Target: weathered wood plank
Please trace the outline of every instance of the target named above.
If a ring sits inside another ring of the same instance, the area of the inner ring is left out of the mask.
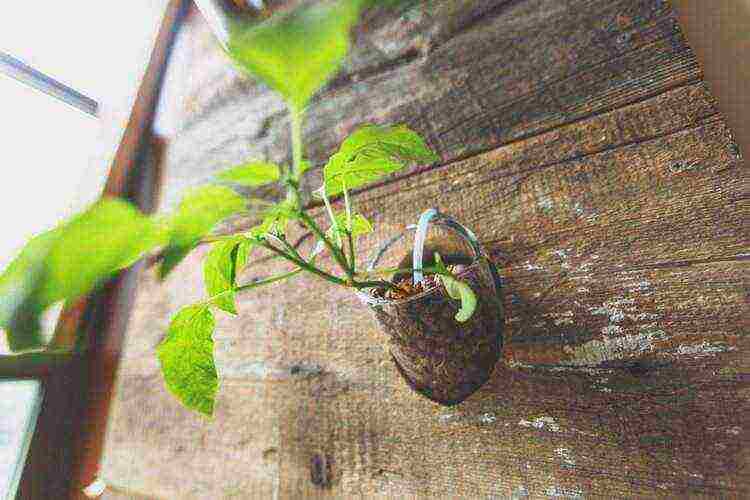
[[[557,492],[583,496],[740,495],[748,489],[740,473],[748,463],[740,444],[748,439],[740,408],[748,408],[746,380],[748,260],[741,255],[747,244],[746,170],[703,84],[691,84],[642,102],[560,128],[448,166],[420,173],[358,195],[357,208],[374,218],[379,231],[363,242],[365,250],[413,220],[422,209],[436,205],[466,221],[492,250],[502,250],[508,312],[505,359],[487,387],[456,410],[443,410],[414,396],[396,374],[375,323],[351,294],[305,277],[294,287],[279,286],[241,298],[240,319],[221,318],[216,335],[219,362],[224,381],[216,425],[226,446],[244,442],[245,431],[253,434],[240,461],[249,470],[258,470],[263,452],[279,454],[274,464],[281,498],[366,495],[487,496],[506,497],[525,488],[535,498]],[[132,326],[122,387],[137,386],[142,402],[122,397],[111,425],[129,439],[147,403],[153,415],[181,415],[135,440],[144,448],[181,442],[186,454],[214,464],[227,458],[182,436],[181,424],[191,421],[198,436],[211,436],[212,426],[200,425],[166,396],[158,377],[153,348],[167,326],[169,312],[201,296],[200,251],[162,287],[146,275]],[[210,468],[203,473],[202,495],[217,495],[236,481]],[[158,485],[131,473],[134,484],[161,492],[199,497],[198,492]],[[247,496],[268,482],[259,476],[237,486]],[[311,480],[311,469],[327,471],[331,462],[332,478]],[[121,458],[111,460],[110,473],[125,474]],[[257,385],[252,397],[242,395]]]
[[[310,107],[306,133],[309,157],[318,166],[356,125],[365,122],[405,122],[425,135],[445,163],[651,96],[700,78],[700,69],[665,3],[653,0],[583,1],[534,0],[521,2],[464,2],[467,15],[456,15],[450,1],[421,3],[388,25],[403,23],[409,28],[393,34],[377,30],[360,34],[361,44],[346,75],[319,96]],[[190,83],[186,99],[188,118],[170,148],[164,204],[171,207],[186,186],[206,182],[216,171],[253,157],[283,162],[289,160],[288,125],[282,103],[265,89],[238,75],[229,65],[204,26],[198,23],[192,35],[200,39],[194,66],[199,83]],[[471,14],[488,9],[493,15],[471,23]],[[319,171],[308,173],[308,184],[319,184]],[[384,46],[387,35],[392,35],[394,47]]]
[[[366,253],[414,220],[423,209],[436,206],[472,227],[500,264],[506,285],[505,353],[489,383],[462,405],[446,410],[418,397],[399,379],[378,326],[352,293],[306,277],[239,298],[240,318],[220,317],[215,334],[218,366],[224,379],[215,420],[207,422],[181,408],[164,390],[154,353],[172,312],[203,295],[200,264],[205,248],[196,252],[163,284],[145,272],[132,320],[113,414],[104,475],[122,487],[166,498],[380,498],[598,498],[741,498],[750,495],[750,433],[744,416],[750,409],[748,313],[750,185],[746,165],[700,76],[700,71],[663,1],[468,1],[449,18],[448,1],[433,15],[415,9],[397,19],[373,19],[359,38],[365,47],[310,112],[310,152],[317,161],[359,120],[404,120],[425,134],[442,155],[441,164],[409,172],[356,195],[357,208],[374,220],[377,230],[360,244]],[[287,152],[285,121],[280,105],[258,86],[239,82],[204,39],[196,50],[202,62],[190,113],[173,146],[168,184],[175,192],[187,183],[200,182],[222,165],[256,153],[281,160]],[[270,274],[277,264],[262,263],[260,271]]]

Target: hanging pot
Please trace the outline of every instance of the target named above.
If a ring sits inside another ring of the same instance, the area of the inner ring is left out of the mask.
[[[501,354],[503,326],[503,310],[500,298],[501,283],[497,270],[471,231],[452,218],[432,209],[423,213],[418,225],[408,227],[407,231],[416,231],[410,262],[414,267],[413,280],[415,284],[423,281],[423,257],[432,250],[425,247],[427,227],[432,224],[460,239],[468,249],[469,259],[465,254],[441,255],[447,263],[459,261],[461,256],[466,264],[457,276],[471,287],[477,298],[477,307],[470,319],[460,324],[454,317],[461,305],[450,297],[442,284],[401,300],[394,300],[378,296],[371,290],[358,292],[358,296],[372,309],[378,322],[389,338],[390,353],[396,367],[403,378],[412,389],[433,401],[448,406],[460,403],[477,390],[488,380]],[[404,233],[383,244],[368,266],[371,271],[391,246],[404,237]],[[439,239],[435,246],[442,247]]]

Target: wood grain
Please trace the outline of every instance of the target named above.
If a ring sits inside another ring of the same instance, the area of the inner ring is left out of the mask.
[[[129,333],[103,472],[120,486],[166,498],[742,498],[750,495],[750,435],[745,416],[750,409],[748,217],[750,213],[747,167],[665,2],[528,1],[463,3],[458,18],[445,10],[409,25],[409,17],[371,19],[372,31],[359,35],[368,48],[393,42],[392,51],[355,59],[346,76],[332,83],[325,102],[314,104],[308,125],[312,156],[317,159],[359,120],[403,120],[425,133],[441,155],[441,163],[403,173],[354,196],[357,209],[372,219],[377,230],[362,240],[364,255],[417,219],[422,210],[437,206],[474,230],[500,266],[505,283],[506,324],[504,354],[488,384],[455,409],[442,408],[411,393],[393,366],[377,323],[352,293],[307,276],[239,298],[240,318],[219,317],[215,336],[218,366],[223,379],[215,420],[208,422],[184,410],[165,392],[154,353],[172,311],[203,296],[200,263],[206,249],[195,251],[163,285],[149,272],[144,273]],[[172,186],[193,182],[226,159],[256,150],[280,157],[285,148],[284,117],[264,90],[232,79],[203,46],[201,74],[215,86],[194,84],[194,108],[174,147]],[[240,117],[258,129],[249,135],[230,132]],[[273,273],[279,265],[263,262],[246,277]],[[388,257],[399,261],[407,247]]]
[[[426,136],[430,145],[440,154],[442,164],[651,96],[700,77],[700,70],[666,3],[652,1],[578,1],[567,4],[554,0],[496,1],[465,1],[460,9],[451,1],[421,3],[388,25],[402,25],[397,31],[362,28],[361,41],[346,72],[313,102],[309,109],[306,131],[307,155],[318,167],[352,129],[364,122],[405,122]],[[263,87],[237,75],[204,26],[198,24],[193,35],[198,39],[194,64],[200,66],[200,83],[192,82],[186,91],[186,111],[180,135],[170,148],[169,179],[165,189],[164,207],[173,206],[186,186],[206,182],[215,172],[254,157],[284,162],[289,158],[288,123],[282,103]],[[308,185],[319,185],[319,173],[314,170],[308,174]],[[472,11],[479,17],[470,23]]]

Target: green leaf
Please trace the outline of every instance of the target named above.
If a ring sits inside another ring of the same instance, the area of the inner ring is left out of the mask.
[[[51,304],[63,300],[75,299],[87,293],[102,280],[110,276],[116,271],[130,265],[144,253],[158,244],[160,237],[159,229],[154,221],[144,215],[129,203],[115,199],[106,199],[97,203],[85,212],[75,217],[61,227],[59,233],[46,258],[46,273],[43,286],[40,292],[41,301],[45,304]]]
[[[273,221],[267,220],[260,224],[250,229],[246,234],[249,238],[258,239],[263,237],[271,231],[273,225]]]
[[[351,230],[352,236],[356,238],[361,235],[369,233],[373,231],[372,225],[365,217],[357,213],[353,213],[351,222],[352,224]],[[347,216],[346,212],[340,212],[334,215],[339,232],[343,235],[345,235],[347,231]],[[334,226],[331,226],[327,232],[328,237],[332,237],[334,233]]]
[[[218,376],[214,361],[213,351],[214,343],[212,337],[215,325],[214,315],[205,305],[192,305],[181,309],[172,319],[166,337],[156,349],[167,388],[187,407],[209,416],[213,414],[215,398],[218,388]]]
[[[324,168],[324,181],[327,195],[332,196],[342,192],[344,188],[353,189],[374,181],[386,175],[399,170],[411,162],[432,162],[438,159],[437,155],[429,149],[423,139],[416,133],[404,125],[389,126],[367,125],[358,129],[343,142],[338,152],[331,157]]]
[[[308,170],[312,167],[310,161],[302,159],[300,163],[300,174],[302,174]]]
[[[7,330],[9,347],[14,352],[41,348],[43,344],[41,332],[41,317],[46,307],[40,301],[38,293],[46,274],[45,258],[48,254],[52,244],[60,232],[54,230],[39,235],[31,239],[6,269],[0,278],[0,329]]]
[[[209,185],[191,190],[183,199],[168,223],[169,229],[169,241],[163,252],[163,258],[159,272],[162,279],[200,242],[200,240],[220,222],[229,216],[245,210],[245,202],[241,196],[230,188],[223,186]]]
[[[249,254],[248,238],[236,237],[230,239],[214,243],[204,262],[204,279],[207,291],[212,303],[219,308],[231,314],[237,314],[235,303],[236,276],[246,264]]]
[[[114,199],[104,199],[61,225],[30,240],[26,246],[0,277],[0,327],[8,332],[10,347],[14,350],[26,350],[42,347],[41,317],[45,310],[55,303],[79,298],[121,269],[129,265],[159,243],[159,232],[157,224],[126,202]]]
[[[287,13],[279,14],[260,24],[250,26],[237,23],[230,27],[228,53],[242,68],[282,95],[293,109],[302,110],[311,98],[339,68],[350,47],[350,30],[356,22],[363,2],[359,0],[340,0],[336,2],[304,6]]]
[[[453,299],[461,301],[461,306],[455,317],[456,321],[460,322],[464,322],[471,318],[477,306],[477,298],[470,286],[466,283],[453,277],[443,263],[439,254],[435,252],[435,265],[441,273],[437,274],[445,287],[448,294]]]
[[[284,234],[289,221],[299,219],[299,212],[293,202],[285,200],[266,209],[263,214],[264,219],[262,224],[250,231],[255,231],[258,235],[265,234],[270,232],[280,234]]]
[[[280,176],[280,169],[277,165],[266,162],[251,162],[230,168],[218,174],[216,178],[244,186],[255,187],[264,185],[279,180]]]
[[[253,239],[245,238],[241,238],[241,240],[235,249],[234,254],[235,282],[237,276],[246,266],[252,250],[257,243]]]

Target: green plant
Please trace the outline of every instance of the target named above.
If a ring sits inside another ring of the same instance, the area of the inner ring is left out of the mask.
[[[309,164],[304,160],[302,130],[305,108],[311,98],[339,68],[350,47],[350,33],[365,2],[346,0],[338,2],[304,7],[253,26],[233,25],[227,50],[232,59],[243,69],[279,93],[286,103],[291,116],[292,166],[282,166],[258,160],[225,170],[216,177],[222,181],[252,188],[280,182],[287,195],[275,204],[261,199],[246,199],[225,185],[207,185],[188,192],[172,215],[157,218],[145,216],[126,202],[106,198],[58,228],[33,238],[0,278],[0,326],[7,331],[13,350],[33,350],[44,346],[40,333],[40,316],[52,304],[77,298],[154,248],[161,248],[159,274],[163,278],[198,244],[211,243],[203,268],[207,299],[183,308],[172,319],[166,336],[157,351],[167,386],[187,407],[212,415],[218,379],[213,356],[214,309],[236,315],[235,295],[307,272],[336,285],[359,289],[397,287],[383,277],[410,269],[380,269],[368,272],[357,266],[357,238],[373,230],[370,221],[354,210],[350,191],[414,163],[429,163],[438,159],[417,133],[404,126],[364,125],[351,134],[324,166],[324,183],[314,194],[323,201],[330,225],[326,230],[308,213],[299,184]],[[477,302],[470,288],[451,274],[438,255],[436,264],[423,270],[438,275],[451,296],[463,304],[455,319],[465,322],[471,315]],[[288,272],[243,284],[237,282],[237,276],[259,250],[292,263]],[[317,238],[316,249],[306,258],[287,240],[287,226],[294,220]],[[242,233],[217,235],[210,234],[221,221],[238,214],[258,216],[260,224]],[[315,263],[322,251],[328,251],[340,272],[330,272]],[[345,210],[334,213],[331,197],[343,196]]]

